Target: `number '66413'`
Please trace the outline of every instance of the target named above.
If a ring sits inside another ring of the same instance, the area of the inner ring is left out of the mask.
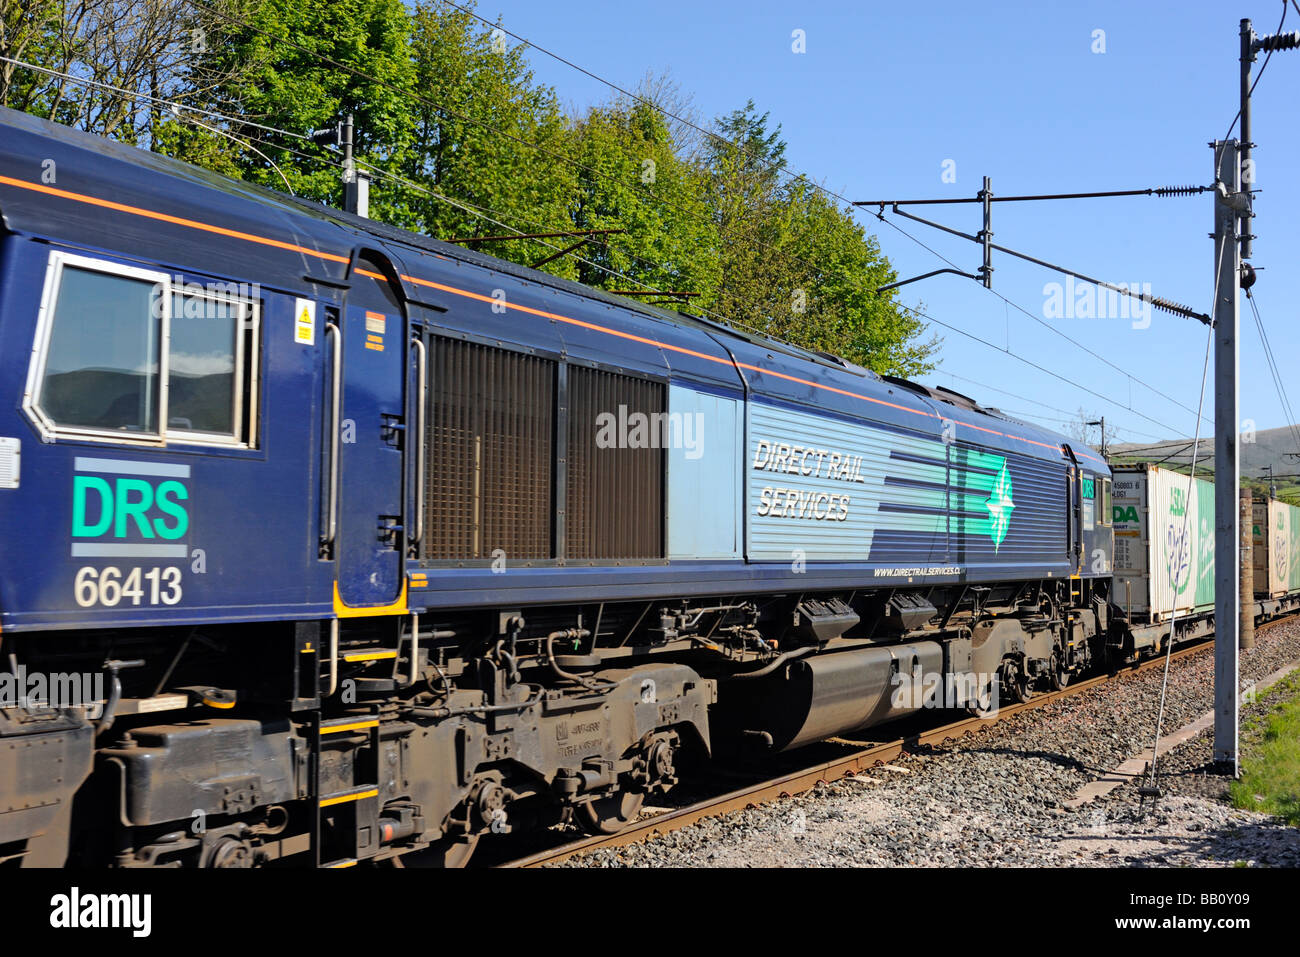
[[[74,582],[74,598],[80,607],[114,607],[124,603],[134,605],[176,605],[182,598],[181,570],[176,567],[130,568],[124,572],[115,566],[100,568],[85,566],[77,571]]]

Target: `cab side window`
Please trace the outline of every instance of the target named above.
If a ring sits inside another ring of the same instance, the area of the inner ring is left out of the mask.
[[[37,403],[57,428],[120,432],[138,436],[157,435],[159,430],[161,323],[154,314],[157,279],[139,271],[116,275],[64,262],[59,273]]]
[[[168,433],[179,440],[245,443],[252,432],[252,414],[256,401],[256,316],[251,302],[188,290],[172,294],[168,363]]]
[[[259,332],[257,303],[231,284],[176,283],[163,273],[56,251],[51,254],[34,358],[25,403],[30,414],[52,435],[156,444],[174,442],[255,447]]]

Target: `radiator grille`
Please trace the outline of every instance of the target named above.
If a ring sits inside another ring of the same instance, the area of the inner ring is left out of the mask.
[[[572,365],[569,370],[569,393],[566,558],[572,560],[660,559],[663,555],[663,482],[664,472],[663,431],[666,391],[662,383]],[[610,414],[615,427],[601,436],[619,439],[612,447],[601,447],[597,433],[604,413]],[[639,441],[653,446],[629,447],[628,438],[637,441],[636,414],[647,416]]]
[[[441,560],[490,559],[494,549],[503,549],[507,561],[552,558],[553,478],[556,362],[546,359],[436,336],[430,343],[429,383],[430,407],[427,418],[425,558]]]

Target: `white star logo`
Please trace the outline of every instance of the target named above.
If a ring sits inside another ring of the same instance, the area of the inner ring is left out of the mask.
[[[1015,506],[1012,496],[1012,484],[1010,474],[1004,462],[986,504],[991,516],[991,525],[990,534],[995,546],[995,553],[1006,536],[1009,526],[1011,514]]]

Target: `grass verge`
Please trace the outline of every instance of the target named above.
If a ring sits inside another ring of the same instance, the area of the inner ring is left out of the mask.
[[[1230,799],[1235,807],[1273,814],[1293,826],[1300,826],[1300,672],[1295,672],[1266,691],[1259,701],[1265,709],[1247,721],[1242,729],[1242,773],[1240,779],[1229,784]]]

